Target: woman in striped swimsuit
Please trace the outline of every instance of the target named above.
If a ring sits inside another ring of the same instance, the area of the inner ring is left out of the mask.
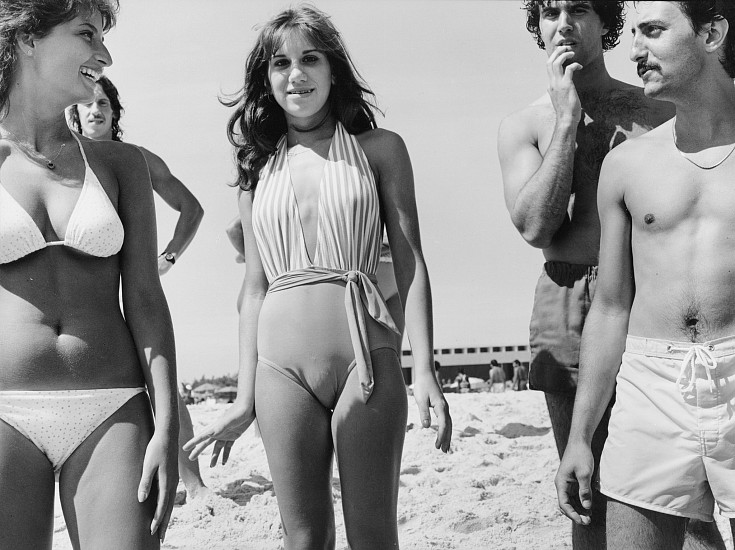
[[[234,441],[257,416],[282,517],[286,548],[334,548],[335,540],[331,476],[333,454],[337,457],[347,537],[351,548],[398,548],[396,512],[401,455],[406,427],[407,401],[396,345],[398,330],[375,283],[384,225],[393,253],[396,279],[415,359],[415,395],[424,428],[430,425],[429,409],[433,407],[439,426],[435,447],[448,451],[452,425],[446,403],[434,377],[430,287],[420,243],[411,166],[405,145],[397,134],[376,128],[367,86],[360,82],[339,34],[325,14],[306,5],[281,13],[264,26],[248,59],[243,95],[230,105],[238,107],[228,127],[237,152],[240,191],[239,204],[244,234],[247,270],[245,295],[240,318],[240,367],[238,401],[215,423],[186,445],[195,455],[214,441],[213,464],[222,451],[224,462]]]

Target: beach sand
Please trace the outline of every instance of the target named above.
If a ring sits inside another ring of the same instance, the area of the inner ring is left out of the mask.
[[[421,429],[417,409],[411,396],[402,467],[398,509],[400,542],[402,550],[452,549],[472,550],[553,549],[571,548],[570,523],[558,510],[553,482],[558,460],[542,393],[530,391],[507,393],[446,394],[454,422],[452,452],[444,454],[433,448],[435,429]],[[199,459],[203,477],[215,494],[206,499],[195,500],[175,507],[163,549],[274,550],[282,548],[282,533],[277,505],[262,443],[250,429],[235,443],[228,465],[209,468],[209,454]],[[189,407],[196,432],[214,419],[227,405],[200,405]],[[337,532],[337,549],[347,549],[342,513],[339,481],[335,470],[333,482]],[[72,550],[57,502],[53,550]]]

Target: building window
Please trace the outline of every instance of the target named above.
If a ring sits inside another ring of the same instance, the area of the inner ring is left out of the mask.
[[[489,351],[489,347],[481,347],[480,349],[480,353],[488,353]]]
[[[505,350],[506,352],[510,352],[515,350],[515,347],[513,346],[505,346]]]
[[[445,348],[441,350],[442,355],[444,355],[451,354],[451,350],[446,348]]]
[[[454,348],[454,353],[457,354],[462,354],[466,351],[462,348]]]
[[[501,352],[502,350],[502,348],[498,346],[494,346],[492,349],[493,352]]]
[[[473,353],[471,354],[477,353],[477,349],[475,348],[467,348],[467,353]]]
[[[410,350],[402,350],[402,356],[410,356],[412,355],[412,351]]]
[[[525,351],[527,350],[527,346],[523,345],[519,346],[517,346],[517,350],[520,351]]]

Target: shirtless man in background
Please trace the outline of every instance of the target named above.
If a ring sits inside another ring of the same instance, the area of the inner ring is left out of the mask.
[[[673,105],[646,99],[641,88],[611,78],[606,68],[603,53],[616,45],[624,24],[622,1],[562,1],[526,0],[527,27],[547,56],[548,92],[530,105],[504,119],[499,130],[498,146],[506,203],[514,224],[524,239],[533,246],[542,249],[546,262],[537,286],[530,328],[531,357],[529,388],[544,391],[559,455],[563,455],[569,434],[576,389],[581,331],[595,291],[600,234],[600,227],[596,205],[597,183],[603,159],[612,148],[659,125],[673,116]],[[572,540],[575,549],[601,549],[605,547],[605,500],[597,498],[592,512],[595,519],[590,525],[573,524]],[[594,457],[599,458],[607,433],[607,421],[603,418],[592,442]]]
[[[600,492],[610,499],[607,508],[607,545],[613,549],[643,548],[669,550],[682,547],[685,528],[692,518],[711,522],[715,500],[735,528],[735,322],[735,40],[735,4],[729,1],[702,0],[683,2],[636,2],[631,59],[637,63],[646,96],[674,103],[677,118],[615,150],[607,156],[602,169],[598,202],[601,222],[600,274],[595,298],[583,334],[579,385],[569,441],[556,481],[560,507],[576,524],[593,524],[598,520],[589,516],[593,478],[592,435],[614,391],[616,398],[609,424],[609,435],[600,464]]]

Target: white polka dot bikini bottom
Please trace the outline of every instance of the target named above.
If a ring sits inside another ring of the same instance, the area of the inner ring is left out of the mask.
[[[0,391],[0,419],[17,430],[47,456],[53,467],[55,472],[59,471],[64,462],[85,439],[108,418],[134,396],[145,391],[145,388],[112,388],[103,389],[40,391]]]

